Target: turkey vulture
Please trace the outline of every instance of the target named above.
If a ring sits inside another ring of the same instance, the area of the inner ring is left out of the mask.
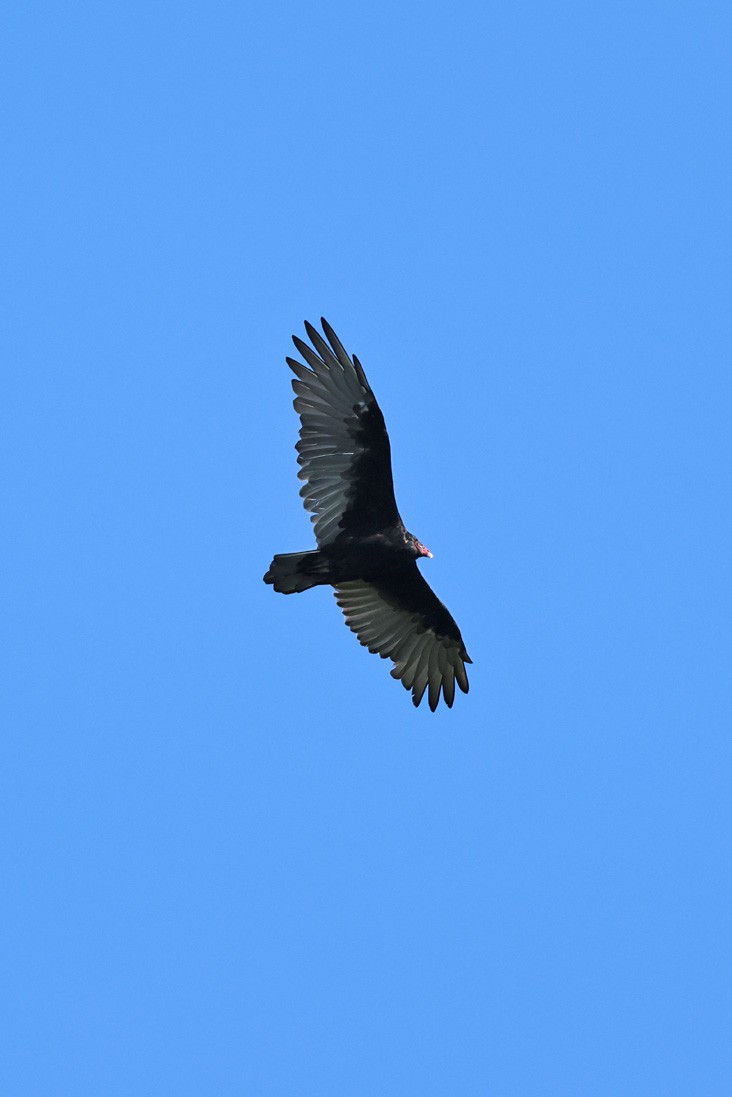
[[[288,357],[287,362],[293,372],[294,406],[301,419],[300,439],[297,446],[304,505],[312,514],[318,548],[310,551],[275,555],[263,581],[286,595],[318,585],[332,585],[348,626],[368,650],[394,661],[391,675],[412,691],[413,704],[418,707],[426,690],[431,711],[437,708],[441,690],[448,708],[454,703],[455,681],[466,694],[469,687],[465,664],[471,662],[457,624],[422,576],[415,561],[433,554],[404,527],[394,497],[389,439],[382,414],[357,356],[349,357],[328,322],[320,318],[328,343],[310,323],[304,324],[313,349],[295,335],[292,341],[307,365]]]

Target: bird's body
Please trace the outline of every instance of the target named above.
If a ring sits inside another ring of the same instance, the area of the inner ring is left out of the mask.
[[[310,323],[305,326],[315,351],[296,336],[293,341],[309,366],[288,357],[287,361],[294,373],[295,407],[302,421],[298,446],[304,504],[312,513],[318,549],[275,556],[263,580],[283,594],[297,593],[318,585],[333,585],[348,625],[368,649],[396,662],[391,674],[411,690],[416,706],[427,689],[430,708],[435,710],[441,691],[449,707],[453,704],[455,680],[464,692],[469,691],[465,664],[470,662],[457,624],[418,571],[416,560],[433,555],[406,529],[397,510],[392,479],[390,445],[383,417],[357,357],[350,358],[326,320],[321,320],[328,344]]]
[[[265,578],[265,582],[271,582],[275,589],[282,593],[295,593],[316,585],[331,584],[358,579],[376,580],[386,571],[398,570],[411,565],[416,556],[410,545],[399,536],[399,531],[386,530],[355,541],[345,540],[326,545],[321,548],[301,553],[275,555],[272,568]],[[286,578],[299,577],[302,584],[291,589],[281,589],[279,584]]]

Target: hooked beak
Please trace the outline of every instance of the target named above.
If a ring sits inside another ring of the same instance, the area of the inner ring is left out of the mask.
[[[416,544],[420,555],[429,558],[433,558],[433,555],[430,550],[425,547],[421,542],[417,541]]]

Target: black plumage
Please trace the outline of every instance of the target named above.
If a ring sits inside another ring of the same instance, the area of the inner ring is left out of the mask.
[[[423,578],[415,561],[433,555],[405,528],[397,509],[392,478],[390,445],[384,419],[358,359],[349,357],[330,325],[321,318],[325,338],[309,323],[304,324],[312,347],[296,336],[292,340],[306,364],[288,357],[287,361],[296,376],[294,406],[302,421],[298,446],[299,478],[305,481],[300,493],[313,521],[318,549],[305,552],[276,555],[263,579],[281,593],[297,593],[317,585],[332,584],[347,624],[369,650],[393,661],[392,675],[412,691],[414,705],[419,705],[426,691],[431,710],[435,711],[441,692],[448,707],[452,707],[456,683],[466,694],[469,688],[465,664],[471,662],[454,619]]]

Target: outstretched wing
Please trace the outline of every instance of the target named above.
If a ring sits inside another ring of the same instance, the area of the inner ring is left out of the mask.
[[[412,690],[413,703],[418,707],[427,688],[429,705],[432,711],[436,710],[441,690],[448,708],[453,706],[456,681],[462,691],[468,693],[469,686],[465,665],[472,662],[467,653],[458,627],[448,610],[432,591],[414,563],[390,573],[376,582],[357,580],[335,584],[337,602],[345,615],[346,623],[369,651],[394,661],[392,676],[401,680],[405,688]]]
[[[395,501],[391,467],[390,445],[383,417],[358,359],[349,357],[331,327],[321,318],[328,344],[312,325],[306,322],[305,328],[315,350],[295,336],[293,342],[307,364],[288,357],[287,361],[297,378],[292,383],[296,395],[294,406],[301,419],[300,439],[296,446],[301,467],[299,478],[306,481],[300,492],[306,508],[311,511],[317,540],[321,546],[356,537],[364,537],[401,522]]]

